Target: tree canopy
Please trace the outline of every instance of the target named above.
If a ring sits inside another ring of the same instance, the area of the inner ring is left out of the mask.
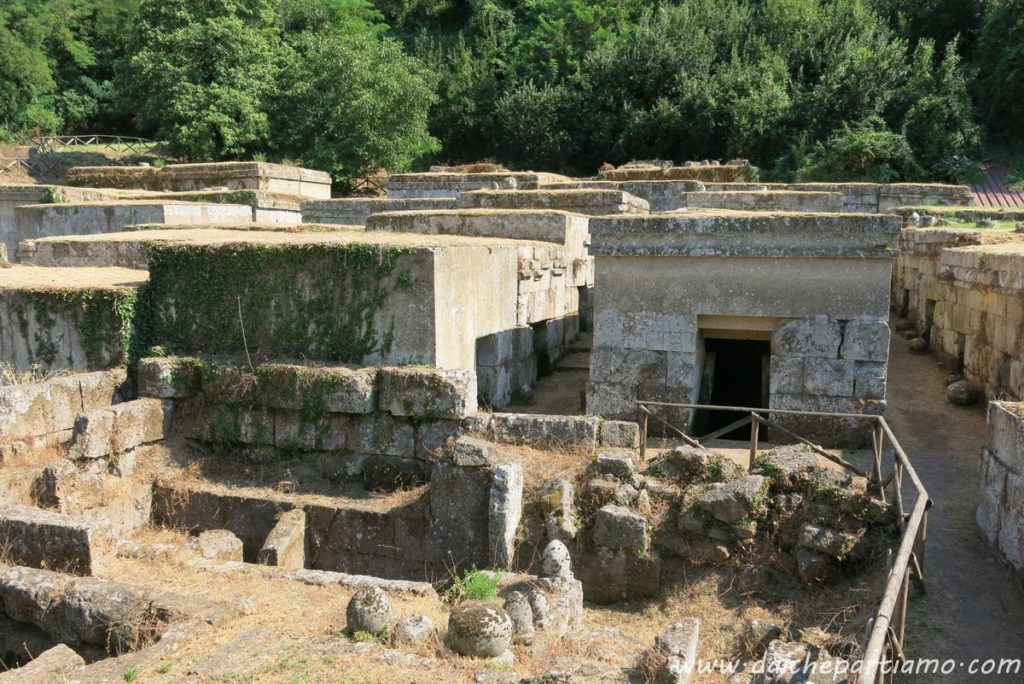
[[[491,159],[513,167],[591,174],[598,165],[652,157],[677,159],[748,157],[774,177],[877,174],[891,180],[957,178],[986,142],[1020,145],[1024,128],[1024,0],[632,0],[9,0],[0,7],[0,139],[19,140],[34,132],[136,133],[165,140],[175,156],[195,160],[258,158],[290,160],[330,171],[342,187],[382,168],[403,170],[436,161],[455,163]],[[847,159],[857,148],[872,159],[853,171]]]

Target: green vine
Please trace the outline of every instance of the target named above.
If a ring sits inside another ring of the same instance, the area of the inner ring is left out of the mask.
[[[29,362],[52,366],[57,364],[59,327],[66,323],[78,332],[87,367],[91,369],[106,368],[136,359],[140,351],[136,324],[142,299],[135,288],[83,289],[17,290],[4,295],[16,321],[18,331],[25,344]],[[73,360],[69,357],[66,365],[73,366]]]
[[[363,244],[319,244],[239,244],[208,246],[155,244],[149,247],[150,286],[153,309],[153,339],[176,353],[231,354],[247,351],[253,359],[284,358],[306,358],[358,364],[368,357],[386,357],[393,340],[393,324],[375,320],[388,294],[399,286],[399,274],[393,273],[398,257],[412,250]]]

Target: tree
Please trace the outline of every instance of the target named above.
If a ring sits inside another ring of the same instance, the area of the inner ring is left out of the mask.
[[[338,31],[318,34],[308,33],[296,41],[281,76],[282,86],[274,108],[274,138],[279,154],[301,159],[303,164],[330,172],[337,186],[350,190],[355,181],[381,169],[403,171],[416,159],[440,148],[427,129],[428,110],[435,98],[432,74],[417,60],[405,54],[397,41],[365,33],[348,36]]]
[[[281,49],[273,0],[143,0],[132,39],[133,53],[120,72],[119,83],[123,95],[134,104],[137,124],[168,143],[173,153],[197,162],[240,156],[265,146],[270,131],[265,102],[275,92]]]
[[[984,119],[988,125],[992,138],[1019,139],[1024,135],[1024,106],[1021,95],[1024,90],[1024,0],[991,0],[983,20],[976,57],[976,62],[981,74],[976,83],[976,92]]]
[[[973,108],[967,90],[967,74],[961,65],[955,41],[948,44],[943,58],[936,64],[934,42],[926,39],[919,42],[912,61],[914,74],[906,87],[907,101],[902,127],[903,133],[929,178],[952,181],[963,175],[970,166],[969,158],[977,151],[980,141],[979,129],[974,120]]]
[[[55,27],[50,5],[14,0],[0,7],[0,139],[18,140],[37,128],[50,133],[59,126],[59,120],[53,111],[52,102],[56,86],[46,53],[46,39]]]

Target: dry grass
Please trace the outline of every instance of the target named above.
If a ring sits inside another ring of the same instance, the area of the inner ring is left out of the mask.
[[[69,375],[70,371],[61,369],[57,370],[51,370],[43,369],[37,362],[27,369],[21,371],[9,363],[3,361],[0,365],[0,387],[43,382],[54,378]]]

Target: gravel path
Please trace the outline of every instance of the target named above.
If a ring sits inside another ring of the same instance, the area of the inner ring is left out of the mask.
[[[890,361],[887,419],[908,455],[935,504],[929,515],[925,595],[911,595],[906,650],[909,658],[955,659],[959,667],[952,674],[903,676],[897,681],[958,683],[963,682],[1024,683],[1024,670],[1014,675],[968,675],[966,667],[974,659],[1024,658],[1024,586],[1013,578],[980,535],[974,519],[979,497],[977,468],[978,456],[986,435],[985,414],[982,408],[963,409],[946,402],[943,381],[947,372],[938,366],[933,356],[913,356],[906,351],[906,341],[898,337],[893,340]]]

